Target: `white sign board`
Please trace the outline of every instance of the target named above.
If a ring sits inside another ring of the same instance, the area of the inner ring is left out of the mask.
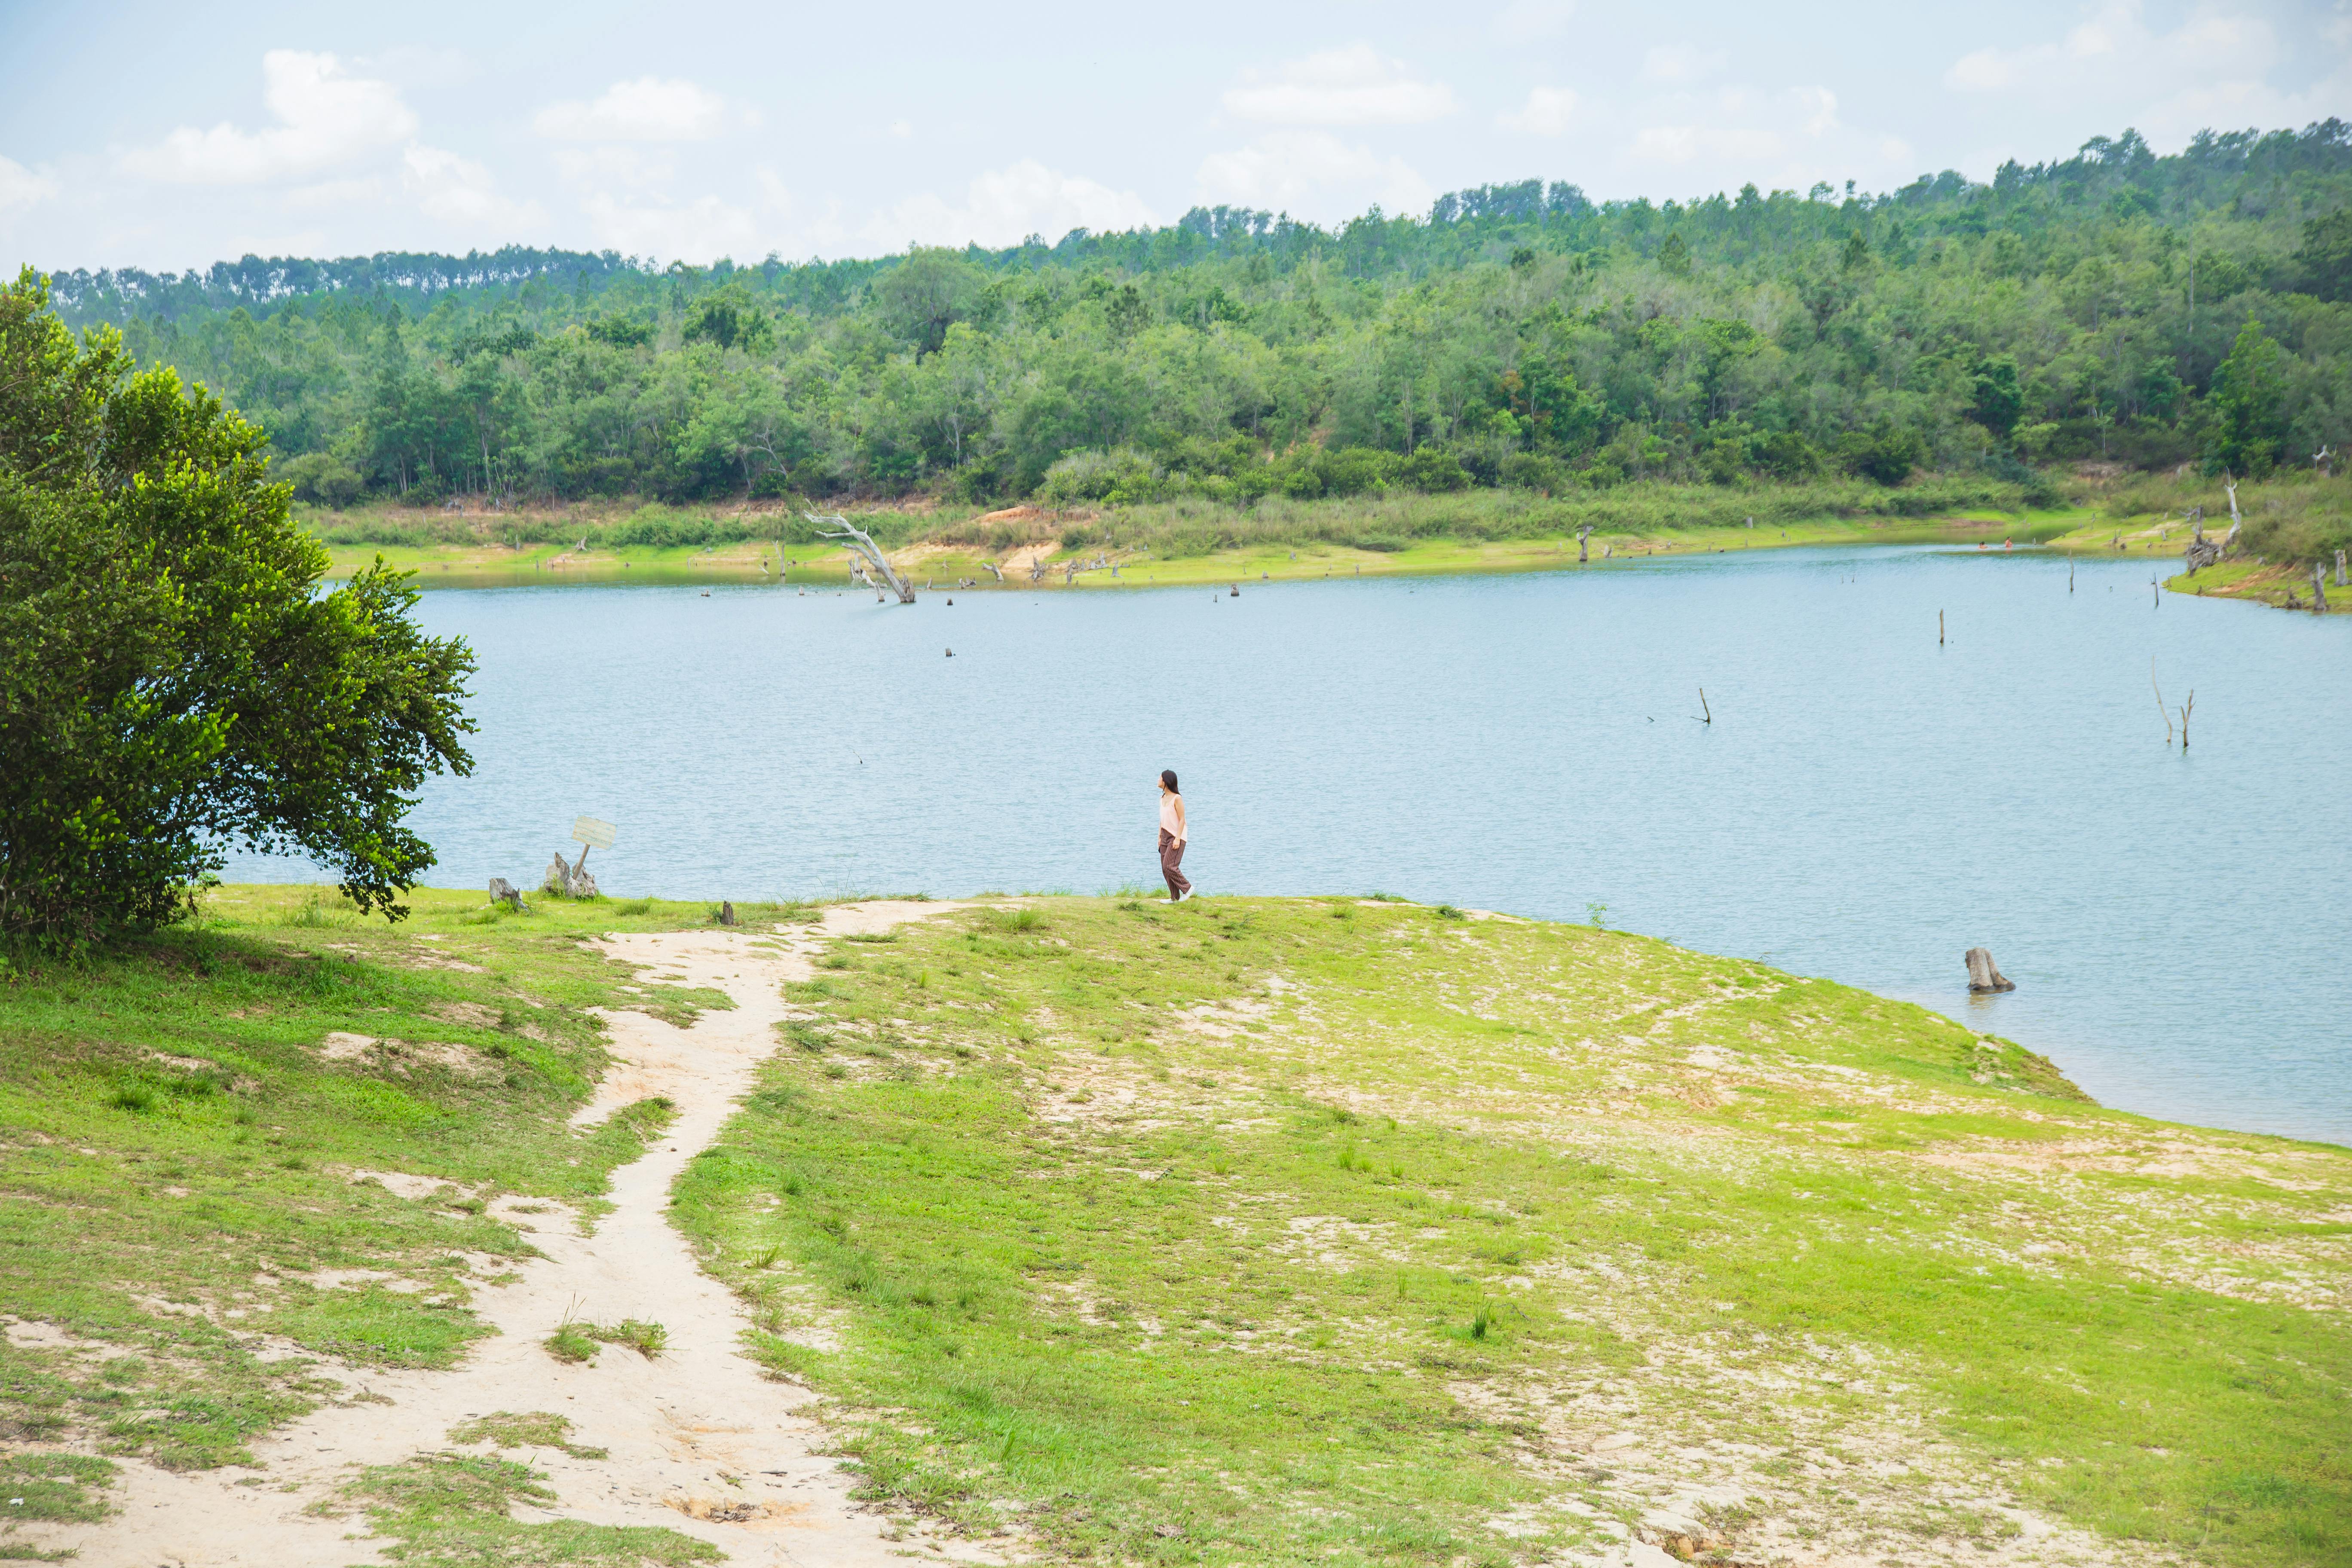
[[[596,818],[583,816],[576,818],[571,836],[573,839],[593,847],[611,848],[614,842],[616,830],[614,825]]]

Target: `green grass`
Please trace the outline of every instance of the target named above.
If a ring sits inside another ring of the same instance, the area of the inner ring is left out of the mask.
[[[1011,1512],[1056,1552],[1144,1561],[1522,1562],[1598,1537],[1625,1496],[1530,1455],[1625,1424],[1753,1446],[1756,1518],[1801,1531],[1821,1506],[1772,1477],[1881,1426],[1952,1446],[1969,1475],[2086,1529],[2234,1563],[2352,1562],[2347,1336],[2339,1313],[2273,1297],[2305,1271],[2339,1271],[2352,1157],[2276,1141],[2200,1134],[2198,1146],[2244,1173],[2190,1178],[2091,1168],[2038,1184],[1983,1160],[2094,1142],[2123,1162],[2177,1135],[2088,1104],[2042,1059],[1913,1006],[1595,928],[1481,921],[1376,900],[1203,900],[1181,906],[1065,899],[907,926],[889,949],[850,949],[801,1000],[824,1015],[818,1043],[776,1056],[743,1115],[680,1183],[679,1216],[761,1318],[757,1344],[774,1370],[834,1395],[873,1498],[984,1529]],[[1912,1532],[1993,1540],[2002,1519],[1922,1504],[1854,1463],[1838,1479]],[[2198,1283],[2226,1267],[2249,1287],[2227,1296]]]
[[[719,1549],[666,1528],[598,1526],[567,1519],[526,1525],[509,1517],[516,1504],[542,1505],[555,1500],[543,1472],[499,1457],[440,1453],[420,1454],[397,1465],[369,1468],[349,1485],[345,1495],[365,1506],[378,1532],[397,1539],[385,1553],[393,1562],[438,1568],[633,1568],[642,1564],[663,1568],[724,1560]]]
[[[648,1102],[583,1133],[566,1125],[605,1064],[593,1005],[640,1005],[683,1024],[724,995],[658,987],[641,998],[615,991],[634,974],[580,944],[593,931],[678,927],[685,906],[541,905],[532,916],[473,925],[481,895],[419,890],[411,923],[364,922],[330,889],[232,888],[210,895],[202,922],[89,961],[16,970],[0,991],[0,1290],[9,1312],[74,1335],[65,1346],[0,1342],[0,1436],[19,1441],[81,1444],[181,1468],[244,1462],[249,1438],[342,1392],[304,1359],[263,1361],[247,1344],[255,1333],[283,1335],[315,1355],[392,1367],[450,1367],[485,1328],[469,1305],[485,1280],[467,1269],[468,1253],[494,1270],[530,1251],[519,1233],[485,1214],[488,1198],[520,1193],[592,1207],[613,1165],[634,1158],[667,1120],[667,1107]],[[382,1171],[437,1179],[439,1190],[409,1199],[356,1173]],[[320,1048],[338,1031],[387,1043],[337,1060]],[[457,1067],[401,1046],[460,1047]]]
[[[2352,1563],[2352,1342],[2342,1311],[2352,1152],[2166,1125],[2095,1107],[2036,1055],[1908,1005],[1590,925],[1512,921],[1377,898],[1154,900],[1108,897],[997,899],[828,949],[740,1113],[679,1181],[673,1214],[751,1313],[752,1348],[772,1373],[818,1388],[870,1501],[981,1531],[1013,1525],[1046,1561],[1510,1564],[1609,1542],[1698,1453],[1739,1496],[1702,1521],[1740,1562],[1833,1549],[1898,1561],[2005,1539],[2004,1497],[2088,1532],[2224,1565]],[[485,1329],[470,1304],[528,1245],[490,1206],[510,1194],[594,1209],[609,1173],[669,1121],[650,1100],[584,1133],[567,1125],[605,1062],[593,1006],[645,1005],[683,1024],[726,997],[643,984],[582,944],[591,932],[700,928],[706,902],[535,900],[532,913],[486,921],[480,894],[419,891],[414,922],[386,929],[314,889],[215,891],[201,924],[88,963],[15,973],[0,993],[0,1285],[12,1315],[74,1336],[0,1342],[7,1491],[51,1521],[102,1511],[118,1457],[186,1468],[242,1462],[252,1437],[344,1391],[303,1359],[262,1362],[247,1342],[264,1331],[363,1366],[453,1367]],[[349,1493],[411,1563],[686,1564],[716,1555],[681,1533],[511,1519],[547,1492],[530,1449],[592,1458],[551,1412],[496,1412],[451,1430],[453,1449],[366,1472]],[[567,1323],[580,1353],[662,1351],[658,1323]],[[817,910],[738,903],[755,928]],[[404,1198],[362,1172],[428,1179]],[[330,1034],[379,1042],[326,1055]]]

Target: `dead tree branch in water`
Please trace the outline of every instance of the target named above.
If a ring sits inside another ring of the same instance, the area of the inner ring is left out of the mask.
[[[843,517],[803,513],[811,522],[820,525],[821,537],[842,542],[865,563],[879,574],[881,578],[897,595],[900,604],[914,604],[917,595],[912,584],[900,577],[890,564],[886,555],[867,533],[851,524]]]

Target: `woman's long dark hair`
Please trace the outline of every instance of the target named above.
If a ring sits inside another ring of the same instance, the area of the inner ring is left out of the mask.
[[[1177,774],[1171,770],[1163,770],[1160,775],[1161,784],[1171,794],[1181,794],[1179,787]]]

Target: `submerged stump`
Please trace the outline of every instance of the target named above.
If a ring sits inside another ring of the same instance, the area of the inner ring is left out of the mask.
[[[1998,969],[1988,949],[1981,947],[1969,949],[1964,958],[1969,976],[1969,988],[1973,993],[1993,993],[2013,991],[2016,987]]]

